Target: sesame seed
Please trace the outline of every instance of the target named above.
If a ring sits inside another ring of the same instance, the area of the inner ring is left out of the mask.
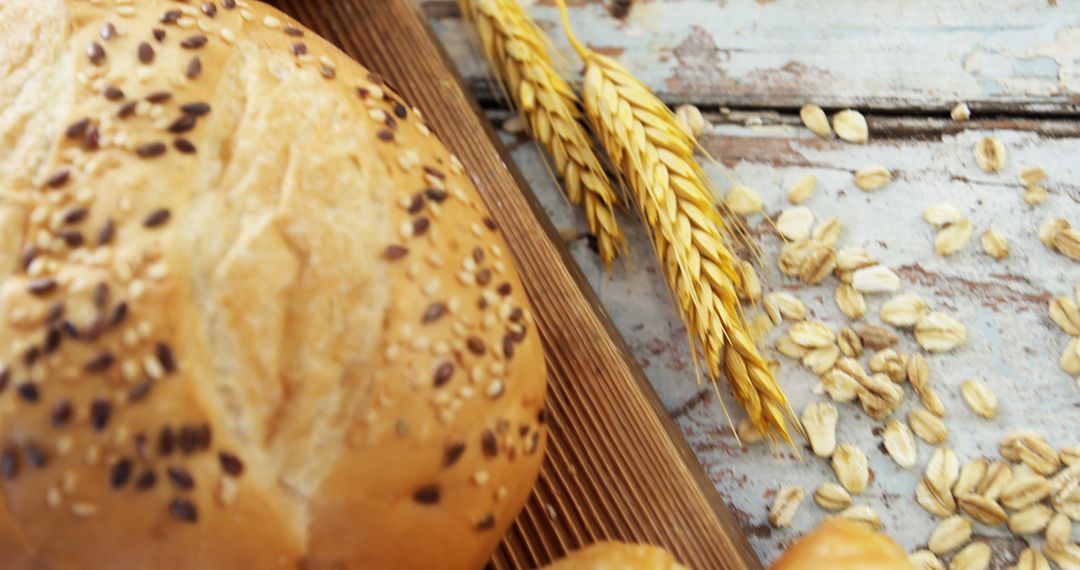
[[[235,0],[222,0],[222,5],[225,9],[230,10],[231,10],[235,9],[237,5]]]
[[[115,358],[112,353],[107,350],[103,350],[87,361],[84,368],[86,372],[92,374],[104,372],[110,368],[115,361]],[[100,322],[100,319],[94,319],[99,322]],[[95,335],[85,335],[88,336],[97,336]]]
[[[196,507],[190,500],[182,498],[174,498],[169,505],[169,510],[172,515],[179,520],[189,523],[194,523],[198,521],[198,512]]]
[[[428,485],[418,489],[413,496],[415,502],[425,505],[433,505],[438,503],[441,496],[441,492],[438,485]]]
[[[304,36],[304,32],[300,29],[290,25],[284,27],[283,32],[287,35],[295,37],[300,37]]]
[[[181,111],[185,114],[201,117],[210,113],[212,109],[211,105],[205,102],[192,102],[180,106]]]
[[[485,457],[492,458],[498,454],[498,443],[495,434],[490,430],[485,430],[482,435],[482,450]]]
[[[189,491],[195,488],[195,480],[188,471],[180,467],[171,466],[166,469],[166,472],[169,479],[180,491]]]
[[[88,209],[84,207],[75,207],[67,210],[62,214],[61,219],[62,223],[66,225],[76,224],[83,221],[88,215]]]
[[[52,327],[47,331],[44,344],[43,345],[43,354],[50,355],[54,353],[60,346],[62,339],[61,331],[56,327]]]
[[[174,449],[175,441],[175,437],[172,430],[169,426],[166,426],[161,429],[158,440],[158,444],[159,452],[164,456],[171,455]]]
[[[107,41],[112,40],[117,34],[117,28],[111,23],[104,24],[100,30],[99,35],[102,40]]]
[[[73,515],[80,517],[89,517],[95,515],[98,510],[97,506],[91,503],[77,502],[72,505],[70,510]]]
[[[201,11],[206,15],[212,18],[216,16],[217,12],[217,6],[212,2],[203,2],[201,5]]]
[[[179,138],[174,141],[174,146],[177,150],[183,154],[195,154],[197,150],[193,143],[186,139],[182,138]]]
[[[332,79],[336,77],[336,71],[331,67],[323,63],[320,67],[320,72],[324,77],[328,79]]]
[[[171,214],[169,210],[163,208],[154,211],[145,218],[143,222],[143,225],[148,228],[153,228],[161,226],[169,221]]]
[[[32,368],[40,356],[42,352],[38,346],[33,346],[26,350],[23,356],[23,361],[24,365],[28,368]]]
[[[159,22],[166,24],[172,24],[177,22],[181,17],[183,13],[179,10],[169,10],[162,14]]]
[[[101,399],[97,399],[92,402],[90,410],[90,416],[91,424],[96,431],[100,432],[104,430],[108,423],[112,412],[112,406],[108,400]]]
[[[486,350],[486,347],[483,341],[479,338],[471,335],[466,341],[466,346],[471,353],[478,356],[485,354]]]
[[[282,25],[281,20],[274,16],[270,15],[266,15],[263,19],[263,24],[267,27],[273,29],[279,28]]]
[[[397,245],[390,245],[384,251],[384,257],[388,260],[393,261],[400,260],[408,254],[409,250],[405,247]]]
[[[377,133],[377,138],[384,142],[393,142],[395,138],[393,132],[387,129],[380,129]]]
[[[102,227],[97,234],[97,242],[99,246],[104,246],[111,243],[115,235],[115,226],[113,221],[111,218],[106,220]]]
[[[497,226],[495,222],[492,218],[488,217],[484,217],[483,222],[488,229],[492,231],[497,231]]]
[[[5,391],[10,381],[11,375],[11,369],[4,365],[0,364],[0,392]]]
[[[167,146],[161,142],[152,142],[140,146],[136,148],[137,155],[142,158],[154,158],[165,154],[167,150]]]
[[[455,369],[453,364],[449,362],[443,362],[436,370],[434,376],[434,386],[439,387],[443,386],[449,382],[454,373]]]
[[[425,202],[423,194],[418,193],[408,200],[406,208],[407,212],[411,214],[417,214],[423,209]]]
[[[294,42],[291,47],[292,47],[292,53],[297,56],[305,55],[309,53],[307,44],[303,42]]]
[[[153,380],[145,380],[137,384],[130,389],[128,393],[128,400],[131,402],[138,402],[144,399],[149,393],[153,387]]]
[[[502,342],[502,347],[503,353],[505,358],[509,359],[513,357],[514,350],[513,345],[513,339],[508,335],[503,337]]]
[[[176,372],[177,366],[174,353],[168,345],[164,343],[158,343],[155,348],[155,353],[158,360],[166,373],[172,374]]]
[[[54,487],[50,487],[46,495],[46,503],[51,507],[55,508],[59,506],[62,502],[62,496],[59,490]]]
[[[128,118],[134,115],[136,111],[138,105],[138,101],[131,101],[119,107],[117,114],[118,117],[124,119]]]
[[[236,42],[237,38],[234,32],[229,28],[222,28],[219,32],[222,38],[226,43],[231,45]]]
[[[101,309],[107,305],[110,294],[109,285],[105,282],[100,282],[94,289],[92,296],[92,301],[96,308]]]
[[[486,286],[491,282],[493,275],[490,269],[486,268],[482,268],[476,275],[475,279],[477,284],[481,286]]]
[[[84,328],[75,338],[81,338],[82,340],[91,341],[95,340],[105,331],[105,324],[104,319],[100,316],[93,316]]]
[[[69,138],[82,138],[91,124],[90,119],[82,119],[70,125],[66,131],[66,136]]]
[[[153,36],[157,42],[162,43],[167,35],[166,31],[164,29],[156,28],[152,30]]]
[[[130,459],[124,458],[114,464],[110,472],[110,484],[114,490],[122,488],[130,480],[133,469],[133,465]]]
[[[90,62],[94,65],[99,66],[103,64],[106,58],[106,53],[103,47],[95,41],[87,45],[86,54]]]
[[[199,49],[207,45],[209,40],[207,36],[199,34],[187,38],[181,41],[180,46],[185,49]]]
[[[134,485],[137,490],[144,491],[151,489],[155,486],[157,479],[156,475],[152,470],[147,470],[140,474],[136,479]]]
[[[512,286],[508,283],[502,283],[497,289],[498,293],[503,296],[508,296],[512,290]]]
[[[424,312],[422,319],[422,323],[429,323],[437,320],[447,313],[447,304],[440,302],[436,302],[431,304],[430,304]]]
[[[142,42],[138,45],[137,52],[139,61],[144,64],[151,64],[155,58],[155,52],[151,44],[147,42]]]
[[[57,233],[57,237],[61,239],[68,247],[73,249],[81,247],[84,243],[83,235],[79,232],[72,230],[64,230]]]
[[[40,392],[38,388],[35,384],[26,381],[25,383],[19,384],[16,389],[18,394],[21,399],[29,403],[37,403],[40,399]]]
[[[63,187],[70,179],[70,169],[62,169],[48,176],[45,182],[45,186],[52,189],[57,189]]]
[[[110,328],[114,328],[122,323],[126,316],[128,311],[128,306],[126,302],[122,301],[114,306],[110,315],[108,325]]]
[[[219,452],[219,458],[222,469],[226,474],[234,477],[238,477],[243,474],[245,466],[243,462],[236,456],[227,452]]]
[[[486,515],[478,521],[476,527],[478,531],[484,531],[491,530],[495,525],[495,519],[493,514]]]
[[[457,463],[463,454],[466,448],[466,444],[463,442],[453,442],[447,446],[444,454],[443,467],[450,467]]]
[[[195,79],[202,73],[202,65],[201,60],[198,56],[194,56],[188,63],[185,68],[185,74],[188,79]]]
[[[90,151],[98,149],[100,136],[98,127],[94,126],[90,126],[83,140],[83,148]]]
[[[413,223],[413,236],[420,236],[427,232],[430,227],[430,221],[427,217],[423,217],[416,219]]]
[[[172,93],[165,91],[160,91],[152,93],[145,97],[147,101],[153,104],[161,104],[169,101],[172,97]]]
[[[505,393],[505,385],[501,380],[495,379],[490,382],[485,390],[485,394],[492,399],[498,399]]]
[[[191,130],[196,126],[197,118],[195,115],[185,114],[173,122],[168,128],[168,132],[175,134],[185,133]]]

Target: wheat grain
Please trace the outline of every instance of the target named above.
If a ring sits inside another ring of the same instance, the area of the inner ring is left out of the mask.
[[[592,148],[591,141],[581,121],[578,97],[566,81],[557,73],[544,35],[515,0],[459,0],[462,13],[474,23],[486,55],[504,88],[524,117],[532,134],[545,148],[551,156],[555,170],[564,180],[567,197],[575,204],[583,205],[585,216],[591,232],[596,236],[600,256],[609,268],[612,261],[625,247],[625,238],[613,213],[619,202],[618,197]]]
[[[760,431],[793,445],[787,426],[788,419],[795,421],[792,409],[747,329],[737,303],[737,292],[741,287],[736,263],[725,241],[736,231],[714,207],[715,195],[693,153],[698,143],[680,127],[671,110],[615,60],[586,48],[573,36],[564,0],[558,1],[566,36],[585,63],[583,94],[585,113],[592,128],[625,181],[652,240],[657,259],[693,339],[695,356],[703,358],[710,379],[717,380],[723,368],[737,400]]]

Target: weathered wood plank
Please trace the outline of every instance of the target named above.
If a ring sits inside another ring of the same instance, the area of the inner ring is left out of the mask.
[[[635,3],[624,18],[615,18],[602,0],[571,1],[575,29],[585,42],[617,57],[671,103],[692,102],[702,105],[753,108],[796,108],[811,101],[829,109],[850,106],[875,109],[943,112],[959,101],[969,101],[976,113],[1080,113],[1080,5],[1073,2],[1052,3],[1038,0],[875,1],[841,0],[772,1],[768,0],[659,0]],[[481,98],[491,99],[493,94],[486,67],[457,11],[455,0],[419,0],[472,89]],[[577,69],[578,62],[567,48],[551,0],[522,0]]]
[[[1047,217],[1064,216],[1080,224],[1080,137],[1047,137],[1027,121],[1006,122],[943,135],[923,120],[893,119],[893,136],[873,138],[866,147],[819,139],[800,128],[774,124],[776,115],[759,117],[762,127],[730,123],[759,123],[747,114],[734,114],[703,141],[709,152],[723,160],[737,178],[759,190],[773,216],[786,207],[785,188],[806,173],[819,177],[818,192],[806,203],[820,220],[835,216],[845,224],[839,246],[862,246],[902,276],[904,292],[914,292],[968,325],[968,345],[953,353],[928,357],[933,384],[949,408],[950,445],[962,458],[997,457],[997,441],[1006,432],[1022,428],[1040,429],[1057,446],[1080,443],[1080,385],[1058,369],[1057,358],[1069,339],[1047,318],[1047,301],[1053,296],[1071,294],[1080,273],[1080,264],[1049,251],[1035,238],[1036,227]],[[827,462],[806,452],[801,463],[785,450],[777,452],[762,444],[740,448],[730,433],[721,406],[710,391],[696,384],[685,331],[674,312],[645,235],[633,217],[623,216],[633,262],[618,266],[609,278],[585,237],[570,240],[572,254],[603,300],[617,327],[721,492],[732,506],[758,554],[766,562],[828,514],[807,499],[790,530],[775,531],[765,521],[774,492],[784,484],[800,484],[810,494],[819,483],[836,480]],[[876,423],[851,404],[836,404],[840,410],[838,441],[855,443],[868,454],[874,479],[869,490],[855,502],[870,505],[880,514],[886,530],[908,548],[924,545],[935,520],[915,503],[912,492],[932,449],[920,442],[918,468],[901,471],[880,449]],[[803,286],[779,274],[775,265],[780,242],[767,222],[759,215],[748,222],[768,261],[761,275],[770,288],[789,290],[806,303],[813,317],[836,328],[846,321],[833,302],[834,278],[819,286]],[[564,202],[531,140],[503,135],[554,224],[567,235],[585,235],[586,227],[579,213]],[[949,201],[972,218],[976,232],[968,248],[950,259],[933,255],[933,230],[920,218],[923,208],[942,201]],[[815,394],[816,378],[797,363],[768,350],[781,363],[777,375],[796,409],[827,397]],[[959,383],[973,377],[989,384],[1000,398],[1000,415],[992,422],[975,417],[959,398]],[[1000,174],[987,174],[976,168],[971,149],[976,139],[993,133],[1008,146],[1007,164]],[[1023,204],[1016,170],[1029,164],[1044,167],[1050,199],[1038,208]],[[894,170],[895,183],[871,195],[860,191],[852,183],[852,171],[875,162]],[[978,528],[995,550],[995,568],[1013,564],[1022,543],[1002,528]],[[981,252],[977,236],[992,227],[1010,239],[1013,252],[1007,261],[995,262]],[[877,310],[887,297],[873,296],[864,322],[878,323]],[[900,351],[910,352],[918,348],[909,334],[901,333]],[[918,403],[909,395],[894,417],[902,418]],[[724,389],[725,402],[737,421],[741,414]],[[715,166],[707,169],[717,185],[727,185]],[[784,326],[767,336],[770,344]]]

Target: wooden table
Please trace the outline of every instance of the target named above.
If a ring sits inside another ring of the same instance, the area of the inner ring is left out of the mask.
[[[1007,431],[1027,427],[1040,429],[1055,446],[1080,443],[1080,385],[1056,366],[1068,338],[1047,318],[1047,303],[1053,296],[1070,294],[1080,274],[1080,265],[1048,250],[1034,236],[1039,223],[1058,215],[1080,224],[1080,4],[1031,0],[884,1],[844,0],[657,0],[636,2],[626,14],[614,14],[599,0],[576,0],[571,15],[583,40],[626,64],[672,105],[688,102],[701,106],[714,126],[702,144],[741,180],[758,190],[772,216],[785,208],[784,189],[807,172],[819,177],[819,191],[808,203],[819,221],[837,215],[845,225],[839,245],[864,247],[903,277],[903,291],[914,292],[968,325],[969,341],[960,351],[929,358],[933,381],[949,409],[950,444],[963,460],[979,457],[997,458],[997,440]],[[684,328],[673,310],[644,233],[632,217],[623,217],[632,259],[607,276],[589,244],[581,214],[566,204],[534,144],[520,135],[503,137],[553,222],[572,237],[571,252],[724,498],[733,506],[757,553],[767,562],[827,514],[808,499],[789,530],[773,530],[766,522],[767,508],[780,485],[799,484],[810,494],[819,483],[834,480],[829,464],[807,452],[801,464],[789,450],[738,446],[711,391],[695,384]],[[880,426],[852,405],[840,405],[839,440],[857,444],[870,456],[873,484],[856,502],[872,506],[881,516],[886,530],[910,550],[924,545],[935,520],[914,502],[913,489],[932,448],[919,442],[919,465],[908,472],[897,467],[880,448]],[[460,70],[497,125],[509,117],[453,0],[418,0]],[[847,322],[833,302],[834,279],[810,288],[780,275],[774,262],[781,243],[762,216],[748,220],[768,259],[762,275],[771,290],[790,290],[807,304],[815,318],[837,327]],[[855,106],[868,116],[872,139],[865,147],[817,138],[801,126],[796,110],[807,102],[832,110]],[[933,230],[920,217],[924,207],[949,200],[973,219],[976,235],[966,250],[945,260],[933,254]],[[779,377],[796,410],[825,397],[814,394],[818,379],[795,363],[780,356]],[[1002,402],[998,418],[978,419],[959,398],[959,383],[973,377],[989,384]],[[1007,164],[999,175],[979,171],[970,150],[978,138],[994,134],[1008,146]],[[976,535],[993,546],[996,568],[1011,564],[1026,542],[1003,529],[977,526]],[[1048,174],[1049,199],[1042,206],[1026,206],[1016,172],[1023,166],[1041,166]],[[852,183],[853,170],[877,163],[892,169],[896,181],[874,195],[861,192]],[[576,78],[576,62],[558,30],[557,13],[549,1],[524,2],[564,53]],[[978,235],[991,227],[1009,238],[1013,252],[1008,260],[996,263],[980,251]],[[961,100],[973,107],[973,121],[961,124],[948,119],[948,109]],[[872,297],[865,321],[878,322],[877,309],[887,297]],[[916,402],[909,396],[895,416],[902,417]],[[918,349],[911,337],[903,335],[902,351]],[[726,180],[710,167],[715,182],[723,187]]]

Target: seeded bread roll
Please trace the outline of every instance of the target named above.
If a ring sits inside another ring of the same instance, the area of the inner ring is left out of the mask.
[[[786,551],[772,566],[770,570],[917,570],[904,549],[886,535],[872,530],[861,524],[840,518],[827,520],[816,529],[802,537]]]
[[[428,130],[421,116],[375,76],[287,17],[254,1],[0,0],[0,484],[0,569],[236,569],[480,568],[533,487],[544,449],[544,362],[526,299],[498,229],[457,161]]]

